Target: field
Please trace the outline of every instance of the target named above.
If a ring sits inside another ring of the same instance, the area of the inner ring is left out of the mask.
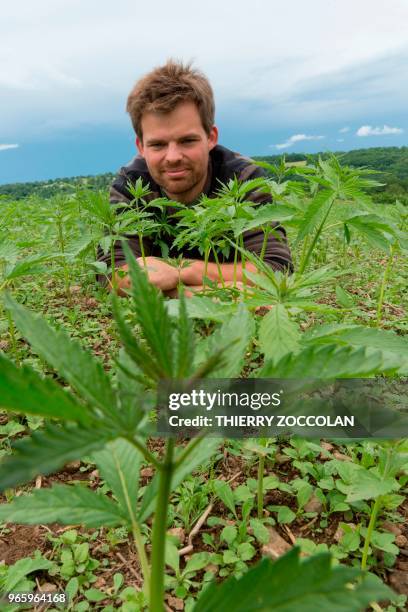
[[[129,254],[133,292],[127,297],[113,299],[104,282],[114,261],[113,246],[126,235],[150,236],[168,230],[165,200],[145,206],[146,187],[135,185],[133,207],[115,210],[109,205],[107,191],[77,185],[73,193],[45,197],[1,198],[0,245],[0,351],[0,485],[2,492],[0,511],[0,585],[2,592],[28,592],[37,599],[4,602],[1,610],[40,609],[48,601],[51,610],[187,610],[268,610],[293,611],[405,610],[408,591],[408,439],[324,439],[291,435],[251,438],[196,437],[190,440],[157,437],[155,422],[159,380],[218,378],[335,379],[376,378],[391,406],[406,409],[405,385],[408,373],[407,254],[408,209],[402,202],[373,202],[370,195],[378,186],[369,171],[349,168],[333,157],[310,164],[263,163],[271,178],[226,185],[219,197],[178,212],[183,233],[180,246],[198,245],[205,259],[219,260],[230,249],[238,259],[256,264],[258,274],[249,273],[242,289],[209,283],[203,295],[165,299],[152,288]],[[285,226],[296,266],[292,276],[275,272],[242,248],[242,232],[260,226],[266,238],[273,220]],[[254,207],[245,198],[255,188],[270,193],[274,203]],[[177,269],[184,265],[180,257],[170,261]],[[65,604],[58,593],[69,594]]]

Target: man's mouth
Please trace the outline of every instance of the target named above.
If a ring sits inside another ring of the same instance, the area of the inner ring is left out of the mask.
[[[169,170],[169,169],[165,171],[168,176],[173,178],[180,177],[184,176],[187,172],[188,170],[185,168],[181,168],[183,169],[179,169]]]

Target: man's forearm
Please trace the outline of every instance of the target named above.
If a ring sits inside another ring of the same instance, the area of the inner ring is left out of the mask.
[[[182,269],[180,275],[180,280],[183,284],[191,286],[198,286],[203,284],[203,280],[206,275],[211,281],[219,282],[223,281],[227,282],[236,280],[237,281],[244,281],[244,276],[243,272],[244,268],[241,262],[237,262],[234,270],[234,263],[226,263],[220,264],[220,270],[218,268],[217,264],[213,262],[208,262],[206,272],[205,269],[205,262],[201,260],[190,260],[190,265]],[[248,262],[245,265],[245,270],[252,272],[257,272],[256,268],[252,263]],[[222,279],[221,280],[220,271],[222,275]]]

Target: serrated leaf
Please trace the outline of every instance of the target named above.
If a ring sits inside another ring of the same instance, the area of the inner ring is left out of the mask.
[[[391,478],[382,479],[373,472],[362,469],[355,473],[356,478],[349,488],[346,501],[350,503],[363,500],[375,499],[380,496],[388,494],[399,489],[399,486],[395,479]]]
[[[237,612],[273,611],[280,612],[315,612],[319,609],[334,612],[361,612],[370,602],[389,599],[393,592],[377,578],[369,574],[363,574],[357,569],[339,565],[332,567],[330,554],[324,553],[309,557],[301,561],[298,548],[294,548],[275,562],[265,559],[238,579],[232,577],[220,584],[211,584],[202,594],[194,608],[194,612],[212,612],[216,610],[233,610]],[[352,580],[354,585],[350,587]]]
[[[129,268],[129,273],[132,285],[131,293],[138,322],[143,332],[143,335],[156,362],[161,369],[162,378],[173,376],[173,342],[172,323],[164,304],[164,298],[153,285],[149,283],[146,274],[142,271],[137,263],[135,258],[128,245],[124,241],[123,248]]]
[[[180,296],[179,301],[179,315],[177,323],[176,345],[175,378],[187,378],[191,373],[194,360],[194,332],[192,322],[187,313],[186,301],[183,289],[179,293]]]
[[[257,378],[314,378],[325,379],[363,377],[383,372],[386,357],[379,351],[371,352],[363,348],[341,347],[334,345],[327,345],[325,346],[310,346],[295,355],[291,353],[285,356],[276,364],[271,361],[266,362],[262,369],[257,371]]]
[[[270,359],[276,364],[282,357],[288,353],[297,352],[299,348],[300,333],[295,323],[290,320],[286,308],[281,304],[276,304],[262,320],[259,329],[259,337],[260,349],[264,354],[266,359]]]
[[[38,373],[26,366],[20,369],[2,355],[0,355],[0,407],[7,410],[26,413],[85,423],[90,421],[89,410],[84,406],[80,405],[74,397],[51,379],[41,378]]]
[[[334,195],[332,191],[325,190],[318,192],[308,206],[301,222],[296,240],[299,241],[312,232],[317,225],[333,204],[334,199]]]
[[[229,378],[238,377],[242,370],[245,356],[249,343],[254,335],[255,325],[254,319],[247,309],[244,304],[240,304],[236,313],[219,327],[197,347],[197,355],[196,368],[211,355],[224,348],[226,349],[222,358],[222,363],[211,372],[211,378]]]
[[[84,457],[104,446],[106,442],[117,437],[116,431],[99,428],[94,425],[89,430],[83,427],[66,425],[61,427],[47,424],[43,431],[34,431],[31,436],[15,443],[15,453],[5,458],[0,465],[0,490],[26,483],[39,474],[45,475],[57,470],[69,461]]]
[[[10,296],[6,296],[5,301],[7,307],[11,312],[17,327],[22,334],[30,343],[36,352],[68,382],[81,396],[86,401],[108,414],[113,413],[116,403],[116,398],[109,377],[105,372],[101,363],[96,360],[92,355],[84,350],[77,341],[73,340],[63,331],[56,331],[42,318],[32,313],[27,309],[13,300]]]
[[[104,495],[95,492],[80,485],[69,486],[65,485],[56,485],[49,489],[35,489],[31,494],[17,497],[10,503],[0,505],[0,519],[4,521],[25,524],[44,524],[56,522],[62,524],[82,524],[88,527],[116,526],[124,523],[126,519],[119,509],[117,504]]]
[[[186,303],[187,313],[190,318],[195,318],[214,321],[222,323],[230,318],[237,308],[236,304],[232,303],[227,304],[214,302],[213,299],[205,296],[200,297],[194,296],[188,299]],[[167,302],[166,305],[169,315],[173,317],[178,316],[180,307],[179,300],[174,299]]]
[[[93,458],[99,469],[103,479],[105,480],[115,496],[121,508],[123,514],[127,516],[130,523],[134,521],[137,514],[137,499],[139,480],[140,463],[142,458],[140,452],[128,441],[120,438],[107,444],[104,449],[93,454]]]

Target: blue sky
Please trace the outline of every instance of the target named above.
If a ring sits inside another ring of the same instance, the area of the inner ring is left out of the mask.
[[[2,39],[0,51],[0,183],[27,181],[114,171],[134,155],[134,135],[124,108],[128,91],[138,78],[171,56],[187,61],[191,60],[210,77],[216,97],[216,120],[222,144],[248,156],[301,151],[342,150],[367,147],[408,145],[408,83],[404,76],[408,58],[408,3],[404,0],[342,0],[320,0],[283,2],[275,0],[230,1],[208,0],[201,4],[180,0],[170,3],[158,0],[150,5],[132,0],[86,0],[22,0],[2,8]]]

